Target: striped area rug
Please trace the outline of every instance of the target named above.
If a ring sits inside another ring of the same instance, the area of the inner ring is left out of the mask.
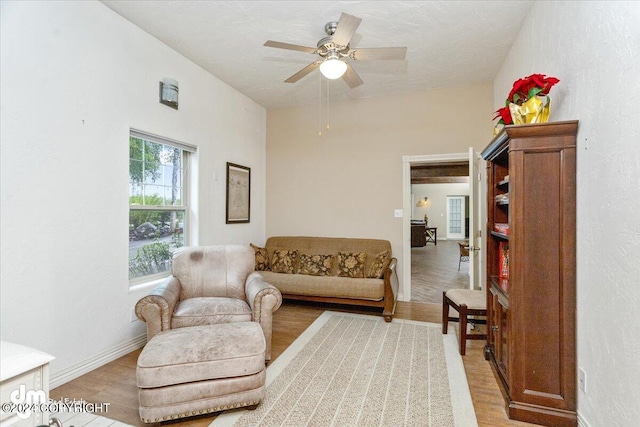
[[[210,427],[287,426],[367,426],[421,426],[448,426],[471,427],[477,425],[461,357],[457,351],[457,340],[452,327],[450,335],[442,336],[440,325],[399,319],[387,324],[381,317],[331,312],[326,311],[279,357],[267,368],[267,391],[265,400],[253,411],[244,410],[228,411],[217,417]]]

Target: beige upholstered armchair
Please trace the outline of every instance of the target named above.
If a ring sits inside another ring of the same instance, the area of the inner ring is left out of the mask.
[[[173,256],[172,276],[137,303],[135,310],[137,316],[147,324],[147,336],[148,340],[161,331],[184,327],[225,323],[251,321],[259,323],[264,333],[266,341],[266,361],[271,359],[272,314],[281,306],[282,297],[278,289],[263,280],[259,273],[254,272],[255,258],[254,250],[248,246],[230,245],[219,246],[184,247]]]

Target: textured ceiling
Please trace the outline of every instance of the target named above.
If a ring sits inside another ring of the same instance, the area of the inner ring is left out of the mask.
[[[324,24],[338,20],[342,11],[363,19],[351,41],[351,48],[407,46],[406,60],[366,61],[353,61],[352,65],[364,81],[363,85],[351,90],[342,79],[330,82],[330,96],[332,101],[344,100],[485,82],[492,82],[534,1],[202,1],[177,1],[155,0],[137,1],[101,0],[105,5],[258,103],[268,109],[318,103],[321,79],[317,70],[293,84],[283,81],[318,57],[312,54],[264,47],[264,41],[270,40],[315,47],[318,40],[325,36]]]

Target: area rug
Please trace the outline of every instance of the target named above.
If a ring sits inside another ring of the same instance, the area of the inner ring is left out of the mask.
[[[441,335],[441,325],[398,319],[386,324],[381,317],[331,312],[322,314],[298,339],[267,368],[266,397],[255,411],[244,410],[228,411],[217,417],[210,427],[300,426],[394,426],[448,426],[471,427],[477,424],[462,361],[457,349],[457,339],[452,327],[449,335]]]

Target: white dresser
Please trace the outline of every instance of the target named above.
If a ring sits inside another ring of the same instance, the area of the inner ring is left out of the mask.
[[[22,400],[26,403],[47,403],[49,398],[49,362],[56,358],[49,354],[24,346],[0,340],[0,404],[13,403],[11,398],[13,392],[13,400]],[[19,418],[15,412],[8,412],[0,411],[0,425],[4,427],[9,425],[22,426],[29,426],[48,425],[49,414],[34,410],[29,418],[23,420]],[[45,401],[41,402],[44,391]]]

